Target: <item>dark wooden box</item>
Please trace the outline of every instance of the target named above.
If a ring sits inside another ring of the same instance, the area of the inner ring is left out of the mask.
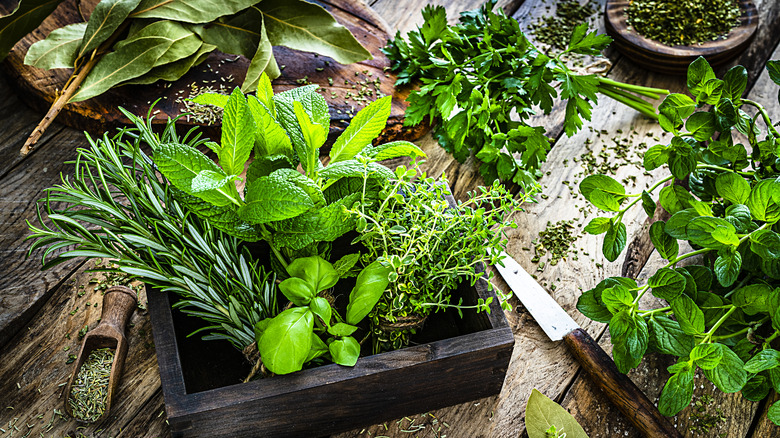
[[[238,351],[225,341],[203,341],[198,336],[186,337],[200,324],[199,320],[171,309],[171,300],[177,298],[155,290],[147,292],[149,309],[168,420],[174,437],[320,437],[468,401],[498,393],[501,389],[514,343],[513,334],[496,299],[491,304],[491,314],[465,311],[461,319],[455,311],[439,312],[431,316],[415,339],[419,344],[404,349],[361,358],[353,368],[331,364],[294,373],[238,384],[249,371],[249,366]],[[487,290],[483,279],[474,287],[462,284],[454,295],[454,303],[463,295],[465,304],[476,302],[477,297],[487,298],[495,295]]]

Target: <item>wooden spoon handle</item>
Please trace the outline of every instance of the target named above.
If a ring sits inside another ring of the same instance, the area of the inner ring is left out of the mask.
[[[635,384],[624,374],[620,373],[610,357],[583,329],[579,328],[564,336],[564,340],[571,352],[595,382],[620,411],[648,438],[683,438],[680,434],[658,410],[655,406]]]
[[[137,306],[137,300],[136,295],[129,287],[118,285],[110,287],[106,292],[103,301],[100,325],[108,325],[114,328],[120,333],[124,333],[127,322]]]

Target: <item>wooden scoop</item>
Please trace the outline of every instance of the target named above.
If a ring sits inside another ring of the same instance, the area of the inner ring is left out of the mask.
[[[103,300],[100,323],[86,335],[81,346],[73,373],[66,389],[65,410],[70,417],[74,418],[69,402],[73,383],[76,379],[80,369],[91,353],[95,350],[103,348],[110,348],[114,350],[114,356],[111,367],[104,412],[94,422],[101,421],[108,415],[114,393],[118,386],[128,346],[125,334],[125,329],[128,322],[137,305],[137,296],[128,286],[113,286],[106,291]],[[76,420],[82,422],[86,421],[76,418]]]

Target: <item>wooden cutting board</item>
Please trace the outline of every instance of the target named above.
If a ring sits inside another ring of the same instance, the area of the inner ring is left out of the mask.
[[[324,7],[342,24],[350,30],[360,43],[372,53],[374,59],[350,65],[341,65],[327,57],[291,50],[284,47],[273,47],[278,64],[284,66],[280,77],[272,82],[276,93],[308,83],[318,84],[330,108],[331,122],[329,141],[333,140],[347,126],[353,115],[367,104],[376,99],[376,94],[355,100],[363,86],[374,91],[377,78],[382,95],[393,95],[390,119],[380,138],[382,142],[401,139],[412,140],[420,137],[428,128],[422,124],[412,128],[403,128],[403,120],[409,89],[394,89],[396,76],[385,69],[391,64],[380,49],[385,46],[390,35],[386,23],[362,1],[348,0],[327,0],[315,2]],[[168,117],[175,117],[187,111],[183,101],[199,88],[211,87],[226,94],[242,83],[249,63],[248,59],[215,51],[201,64],[174,83],[160,81],[151,85],[133,85],[118,87],[92,99],[67,105],[56,120],[69,126],[97,134],[116,127],[129,125],[129,121],[116,107],[121,106],[138,115],[146,115],[155,100],[162,99],[154,107],[156,124],[163,124]],[[71,69],[44,70],[23,64],[24,56],[31,45],[47,36],[52,30],[69,24],[83,21],[76,6],[78,0],[66,0],[35,30],[18,43],[3,63],[4,69],[17,85],[19,92],[26,102],[44,115],[71,73]],[[10,13],[16,5],[16,0],[0,0],[0,16]],[[179,127],[184,130],[204,124],[182,117]],[[97,0],[81,1],[82,10],[91,10]],[[215,127],[204,129],[207,136],[215,137]]]

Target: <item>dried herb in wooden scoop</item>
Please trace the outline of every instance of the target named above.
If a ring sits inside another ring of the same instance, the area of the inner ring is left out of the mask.
[[[81,421],[92,422],[100,418],[106,410],[109,381],[115,351],[111,348],[100,348],[92,351],[87,359],[81,366],[71,387],[68,403],[73,417]]]

